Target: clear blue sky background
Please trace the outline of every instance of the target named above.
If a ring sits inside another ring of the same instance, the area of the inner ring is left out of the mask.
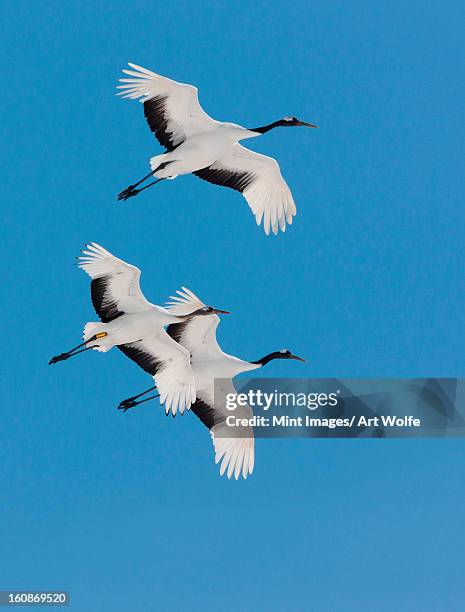
[[[95,241],[143,269],[143,292],[157,304],[184,283],[214,305],[234,311],[219,331],[224,349],[250,360],[284,346],[308,358],[308,363],[276,362],[267,367],[267,376],[456,376],[465,374],[464,251],[464,19],[463,2],[227,2],[19,2],[2,7],[3,96],[2,203],[3,358],[2,369],[0,572],[1,589],[67,589],[75,611],[176,610],[463,610],[465,443],[461,440],[344,441],[338,440],[258,440],[254,477],[238,483],[219,478],[207,432],[191,413],[173,421],[154,402],[124,415],[114,408],[121,399],[146,387],[150,379],[120,353],[88,354],[50,369],[48,357],[79,343],[83,323],[94,319],[87,277],[75,267],[73,258],[85,241]],[[283,236],[266,238],[239,195],[186,176],[121,205],[115,194],[148,170],[148,158],[161,150],[146,127],[140,105],[114,97],[116,80],[128,60],[199,87],[201,102],[213,117],[252,126],[292,114],[320,125],[320,130],[277,130],[250,144],[254,149],[277,157],[299,207],[294,226]]]

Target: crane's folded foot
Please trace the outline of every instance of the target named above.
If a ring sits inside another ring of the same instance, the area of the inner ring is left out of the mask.
[[[127,410],[145,402],[150,401],[159,397],[159,394],[151,396],[141,400],[136,399],[146,394],[154,389],[153,387],[140,394],[131,397],[124,400],[118,405],[118,409],[126,412]]]
[[[67,359],[72,355],[69,353],[63,353],[61,354],[60,354],[51,358],[49,362],[49,365],[51,365]]]
[[[140,192],[140,190],[135,188],[132,184],[130,186],[122,191],[118,194],[117,199],[125,201],[131,197],[135,196],[136,195]]]
[[[119,404],[118,409],[123,411],[124,412],[125,412],[129,409],[135,407],[139,402],[136,401],[129,398],[125,400],[124,400]]]

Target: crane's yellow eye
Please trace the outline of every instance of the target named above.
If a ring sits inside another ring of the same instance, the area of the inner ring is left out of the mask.
[[[107,336],[107,333],[105,332],[101,332],[97,334],[96,333],[96,338],[99,339]]]

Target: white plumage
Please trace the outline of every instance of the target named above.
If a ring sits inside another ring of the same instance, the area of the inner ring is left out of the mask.
[[[251,151],[238,144],[240,140],[256,137],[276,127],[283,126],[298,126],[317,127],[292,117],[287,117],[266,126],[248,129],[232,123],[219,122],[211,118],[200,106],[196,87],[169,79],[134,64],[128,64],[133,70],[122,70],[131,78],[122,78],[119,95],[127,98],[138,99],[144,104],[144,111],[149,127],[168,152],[151,158],[152,175],[160,180],[184,174],[192,173],[209,182],[237,190],[242,193],[255,216],[257,224],[262,223],[267,235],[271,230],[276,234],[279,228],[284,231],[296,213],[296,207],[291,193],[281,174],[278,163],[274,159]],[[119,193],[119,199],[128,199],[149,186],[139,189],[135,188],[151,175]]]
[[[185,316],[176,316],[164,308],[150,303],[144,296],[140,288],[140,270],[118,258],[96,243],[90,243],[78,259],[78,266],[91,277],[91,296],[93,305],[102,322],[90,322],[85,325],[83,336],[84,342],[75,349],[52,358],[51,363],[56,363],[74,355],[80,346],[87,346],[83,350],[94,349],[105,353],[115,345],[130,358],[152,375],[160,395],[160,402],[164,405],[166,413],[171,412],[174,416],[178,410],[182,413],[189,408],[196,398],[194,377],[190,363],[190,353],[169,336],[164,328],[170,324],[183,322],[192,317],[200,317],[206,313],[204,309],[198,312],[192,311]]]
[[[245,361],[223,352],[217,341],[216,332],[220,319],[215,313],[201,317],[189,318],[181,323],[170,324],[167,328],[167,333],[177,342],[187,349],[191,356],[191,362],[196,388],[196,401],[192,404],[191,409],[210,431],[215,451],[215,462],[220,464],[220,475],[226,474],[229,479],[233,476],[238,479],[241,474],[245,478],[254,471],[254,434],[251,426],[229,427],[225,419],[232,414],[226,407],[226,397],[237,393],[232,379],[241,373],[258,369],[273,359],[300,359],[286,350],[272,353],[254,362]],[[186,316],[201,309],[206,308],[204,303],[191,291],[183,287],[166,307],[167,311],[176,316]],[[234,411],[234,416],[239,419],[250,419],[254,414],[249,406],[237,406]],[[121,402],[119,408],[126,410],[140,403],[136,399],[148,391]]]
[[[234,429],[234,437],[231,437],[231,428],[226,426],[226,418],[232,413],[226,410],[225,395],[237,393],[232,380],[238,374],[260,368],[260,365],[244,361],[223,352],[217,341],[216,332],[220,318],[215,314],[199,318],[192,325],[187,322],[168,326],[167,332],[190,352],[197,394],[196,402],[192,406],[192,410],[210,430],[215,452],[215,462],[220,464],[220,475],[226,474],[229,479],[233,474],[236,479],[241,475],[245,478],[254,471],[254,436],[252,427]],[[167,306],[167,310],[176,315],[188,314],[203,306],[201,300],[190,291],[183,288],[183,292],[179,292]],[[248,418],[253,416],[252,410],[247,405],[234,410],[235,417]]]
[[[278,231],[278,227],[284,232],[286,228],[286,222],[292,225],[292,218],[296,213],[296,207],[291,193],[281,174],[278,163],[272,158],[249,150],[236,143],[228,152],[212,163],[208,172],[204,171],[206,176],[210,172],[228,173],[226,174],[238,173],[242,176],[250,174],[254,177],[241,192],[245,198],[255,217],[257,225],[263,224],[265,233],[269,235],[271,229],[275,235]]]

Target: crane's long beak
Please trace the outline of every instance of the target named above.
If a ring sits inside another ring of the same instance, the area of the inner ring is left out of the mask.
[[[314,124],[309,123],[302,121],[298,121],[297,125],[299,126],[303,126],[311,128],[318,128],[318,126]]]
[[[299,357],[295,355],[291,355],[290,358],[296,360],[303,362],[305,362],[305,359]]]
[[[213,308],[212,311],[213,313],[218,314],[232,314],[228,311],[221,310],[219,309]]]

